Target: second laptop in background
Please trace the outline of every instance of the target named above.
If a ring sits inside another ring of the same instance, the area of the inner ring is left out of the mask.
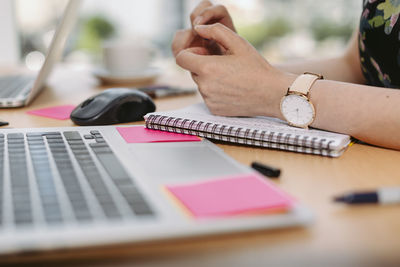
[[[75,22],[76,22],[81,0],[69,0],[60,23],[56,30],[49,49],[44,63],[36,77],[29,75],[18,74],[5,76],[0,76],[0,108],[13,107],[18,107],[27,105],[41,92],[44,87],[48,77],[57,61],[62,53],[69,34],[73,27]]]

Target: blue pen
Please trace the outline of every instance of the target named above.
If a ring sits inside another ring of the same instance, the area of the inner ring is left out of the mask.
[[[365,204],[369,203],[390,204],[400,204],[400,187],[387,187],[385,188],[381,188],[375,191],[359,192],[355,192],[335,197],[334,200],[336,202],[340,202],[348,204]]]

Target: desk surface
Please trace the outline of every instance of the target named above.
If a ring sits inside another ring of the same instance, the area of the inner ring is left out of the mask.
[[[16,262],[29,260],[40,261],[46,260],[70,261],[81,264],[84,259],[102,266],[134,265],[147,266],[262,266],[268,263],[293,264],[299,266],[299,262],[325,261],[342,266],[373,265],[384,262],[393,264],[400,263],[400,205],[387,206],[369,205],[354,207],[333,204],[332,197],[338,194],[355,189],[370,189],[382,186],[400,185],[400,152],[392,150],[357,144],[353,145],[339,158],[331,158],[236,145],[218,144],[225,152],[240,162],[247,164],[255,160],[279,167],[284,171],[277,184],[309,207],[315,213],[315,222],[309,227],[246,233],[142,245],[124,245],[102,248],[56,252],[44,255],[0,257],[0,262]],[[61,121],[24,114],[27,110],[61,104],[77,104],[88,97],[102,91],[87,71],[65,68],[56,71],[49,81],[50,88],[45,89],[30,106],[23,108],[0,110],[0,118],[10,122],[10,127],[37,127],[74,126],[70,120]],[[179,108],[202,100],[198,95],[162,99],[155,101],[159,111]],[[188,84],[193,85],[188,77],[173,79],[167,75],[161,79],[167,82]]]

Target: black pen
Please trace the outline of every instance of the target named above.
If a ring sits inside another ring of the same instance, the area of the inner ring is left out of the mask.
[[[9,125],[9,123],[4,121],[0,121],[0,126],[4,126]]]
[[[253,162],[251,165],[252,168],[256,170],[262,174],[271,178],[277,178],[280,176],[281,170],[264,164],[257,162]]]
[[[355,192],[336,197],[334,199],[335,202],[340,202],[348,204],[365,204],[369,203],[390,204],[400,204],[400,187],[388,187],[384,188],[381,188],[375,191]]]

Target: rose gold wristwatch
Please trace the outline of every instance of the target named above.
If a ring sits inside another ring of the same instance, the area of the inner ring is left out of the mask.
[[[313,84],[319,79],[323,79],[322,75],[306,72],[298,77],[288,89],[287,93],[281,100],[280,106],[281,112],[284,117],[289,125],[302,128],[307,128],[314,121],[315,115],[315,110],[313,105],[310,100],[309,96],[310,90]]]

